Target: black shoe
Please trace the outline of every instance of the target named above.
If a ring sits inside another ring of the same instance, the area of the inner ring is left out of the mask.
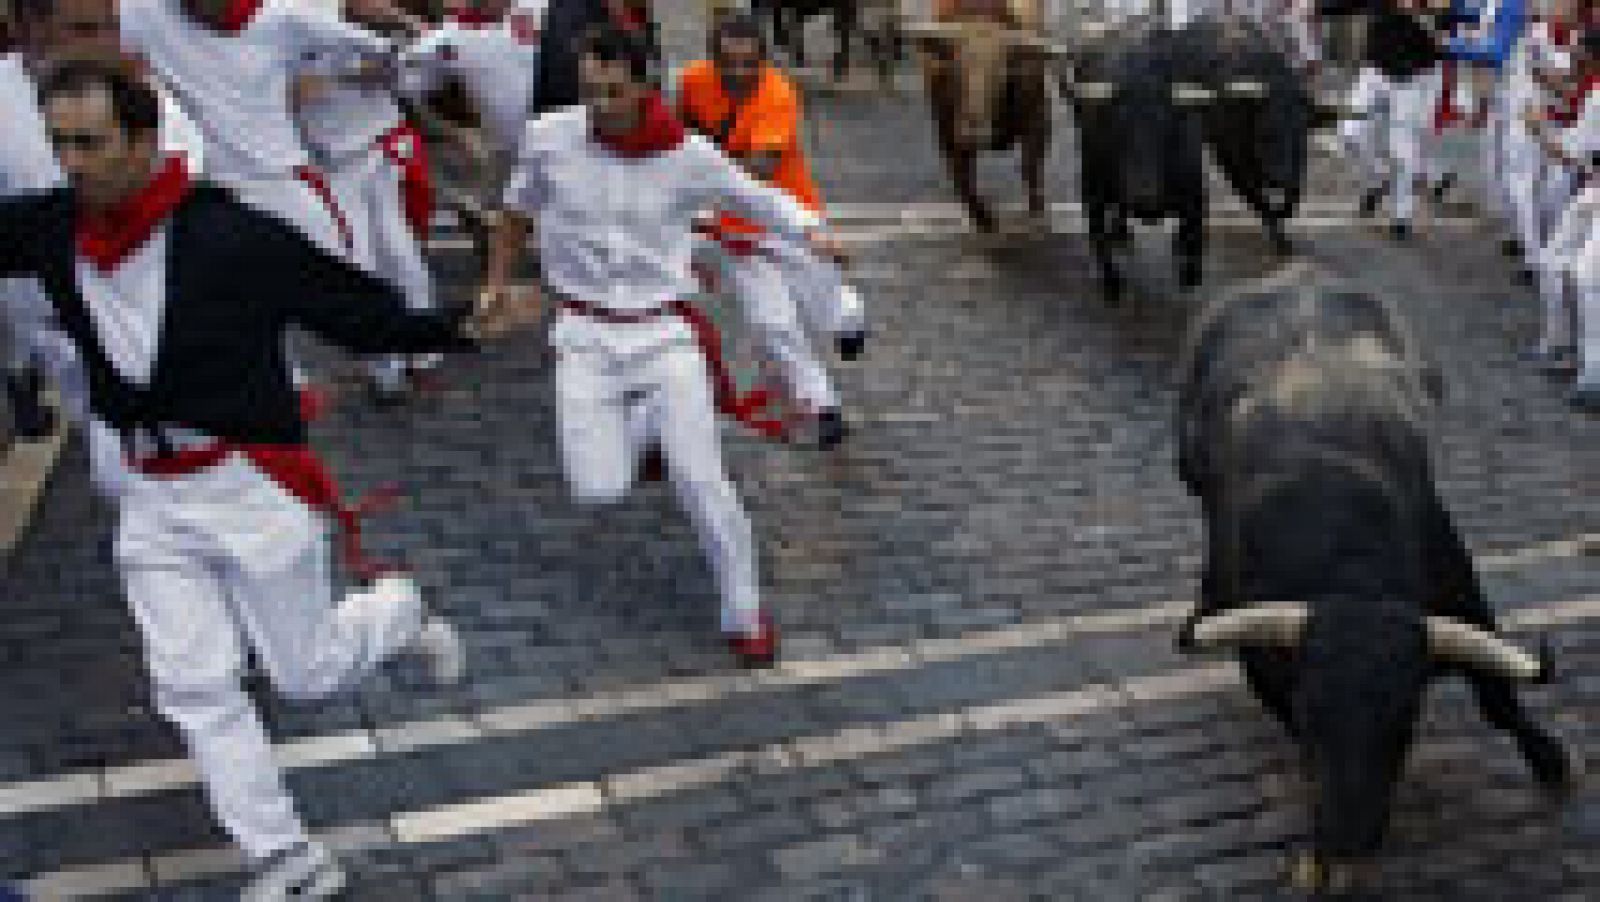
[[[1382,188],[1376,188],[1365,192],[1360,201],[1358,210],[1361,217],[1369,218],[1375,215],[1386,190]]]
[[[368,386],[368,396],[375,407],[382,409],[394,409],[405,405],[411,396],[411,392],[404,386],[389,386],[383,385],[376,381],[371,381]]]
[[[1411,234],[1411,228],[1408,223],[1401,221],[1396,221],[1390,225],[1390,234],[1393,239],[1399,241],[1403,241],[1409,238]]]
[[[1509,258],[1517,258],[1522,256],[1522,248],[1520,242],[1513,238],[1506,238],[1501,243],[1501,250],[1503,255]]]
[[[848,434],[849,430],[841,412],[835,408],[819,412],[817,419],[817,434],[819,447],[826,450],[836,447],[844,441]]]
[[[46,403],[43,396],[44,390],[42,375],[36,366],[23,372],[9,374],[6,378],[6,390],[11,409],[14,433],[18,439],[33,441],[44,439],[54,434],[57,423],[55,411]]]
[[[637,481],[643,483],[664,481],[666,474],[666,466],[662,447],[659,442],[651,441],[641,455],[637,477]]]
[[[837,350],[839,355],[843,360],[850,361],[856,360],[863,353],[866,341],[866,334],[864,330],[857,330],[841,334],[837,338]]]
[[[1445,173],[1434,185],[1431,192],[1432,199],[1436,203],[1442,202],[1449,193],[1455,182],[1455,173]]]

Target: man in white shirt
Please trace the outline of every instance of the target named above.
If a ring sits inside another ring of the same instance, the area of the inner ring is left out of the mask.
[[[302,58],[295,72],[295,114],[315,164],[326,172],[331,191],[350,229],[352,261],[401,289],[412,309],[425,310],[434,307],[434,286],[422,245],[429,227],[429,191],[425,149],[420,135],[406,122],[395,94],[394,70],[388,57],[345,48],[319,51]],[[402,403],[412,383],[424,379],[439,363],[436,355],[413,357],[387,356],[371,361],[368,366],[375,401],[385,406]],[[398,23],[401,16],[381,0],[360,0],[358,12],[364,21]],[[344,15],[344,0],[314,0],[330,16]]]
[[[318,244],[339,253],[349,253],[354,239],[322,171],[314,165],[290,110],[292,78],[304,58],[319,53],[388,53],[390,41],[301,0],[122,0],[120,28],[123,47],[144,59],[198,129],[204,143],[206,175],[233,191],[243,202],[291,222]]]
[[[474,105],[493,151],[507,162],[514,155],[533,104],[544,15],[544,0],[525,0],[514,5],[512,0],[480,0],[448,16],[445,22],[405,49],[401,64],[401,87],[407,95],[420,99],[452,80],[460,84]]]
[[[1572,113],[1541,119],[1530,115],[1528,123],[1550,162],[1584,186],[1567,202],[1536,259],[1544,308],[1544,327],[1540,345],[1545,360],[1564,367],[1569,353],[1576,355],[1577,375],[1570,401],[1577,408],[1600,413],[1600,31],[1591,31],[1577,49],[1575,64],[1576,81],[1562,113]],[[1569,307],[1569,297],[1578,302]]]
[[[568,482],[579,502],[612,503],[627,495],[647,441],[659,439],[668,472],[709,556],[722,599],[721,626],[733,652],[746,666],[769,666],[778,654],[776,625],[761,608],[755,546],[748,519],[723,466],[716,417],[718,409],[752,424],[760,421],[722,367],[714,326],[684,301],[699,290],[690,267],[695,213],[711,208],[732,210],[827,257],[840,258],[839,248],[819,227],[819,219],[783,192],[756,182],[701,136],[688,134],[649,83],[653,64],[646,43],[615,29],[601,29],[586,41],[579,59],[583,105],[546,114],[527,127],[494,239],[480,306],[492,310],[512,295],[508,283],[530,227],[537,233],[544,278],[561,310],[552,327],[560,441]]]

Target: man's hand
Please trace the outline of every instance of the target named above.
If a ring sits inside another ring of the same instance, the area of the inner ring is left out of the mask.
[[[851,261],[849,253],[837,237],[830,232],[820,227],[810,230],[807,234],[808,242],[812,250],[818,255],[832,261],[841,268],[849,268]]]
[[[485,285],[479,292],[473,313],[467,319],[464,330],[468,336],[478,341],[493,340],[513,331],[535,324],[541,318],[544,305],[541,290],[535,285],[511,285],[491,283]]]

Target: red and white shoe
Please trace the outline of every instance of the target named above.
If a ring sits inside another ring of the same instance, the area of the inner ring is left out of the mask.
[[[751,668],[770,668],[775,664],[779,645],[779,633],[769,614],[763,613],[760,617],[760,626],[755,634],[733,633],[726,634],[730,649],[744,667]]]

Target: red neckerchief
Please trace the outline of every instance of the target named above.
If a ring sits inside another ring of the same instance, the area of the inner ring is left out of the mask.
[[[605,4],[610,19],[615,27],[628,32],[636,32],[645,29],[648,23],[648,17],[643,4],[637,4],[623,0],[605,0]]]
[[[1563,98],[1565,102],[1554,117],[1564,125],[1575,125],[1578,121],[1588,96],[1600,88],[1600,71],[1590,70],[1573,91]]]
[[[632,159],[652,156],[675,149],[683,142],[686,133],[683,125],[667,106],[658,92],[652,92],[641,102],[639,123],[630,131],[620,136],[602,134],[597,128],[590,128],[594,140],[618,156]]]
[[[168,158],[163,168],[142,188],[110,209],[99,213],[80,213],[76,227],[77,251],[102,273],[112,272],[134,251],[145,244],[189,194],[194,184],[180,154]]]
[[[237,34],[249,25],[264,4],[264,0],[231,0],[215,27],[219,31],[231,35]]]
[[[502,20],[481,10],[473,9],[467,9],[449,16],[449,21],[467,28],[479,28],[492,26],[497,24]]]

